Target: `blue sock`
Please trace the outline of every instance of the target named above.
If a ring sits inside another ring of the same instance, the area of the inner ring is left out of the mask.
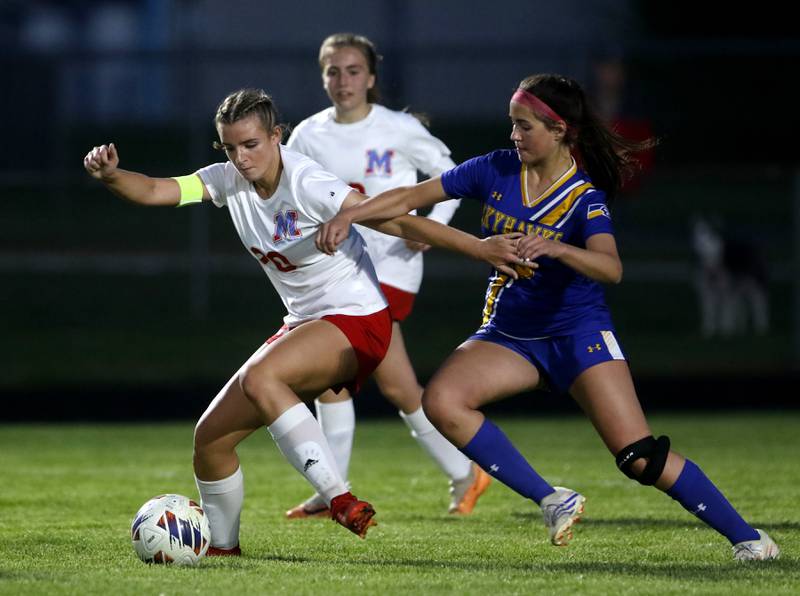
[[[513,445],[500,429],[486,418],[475,436],[461,450],[464,454],[488,473],[524,497],[532,499],[538,504],[546,496],[554,492],[553,487],[540,477]]]
[[[745,522],[724,496],[706,476],[699,467],[687,458],[684,468],[673,486],[665,492],[690,512],[727,538],[733,544],[744,541],[759,539],[758,532]]]

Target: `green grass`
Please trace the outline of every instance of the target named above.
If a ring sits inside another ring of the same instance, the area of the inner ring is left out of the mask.
[[[309,494],[309,489],[263,432],[250,437],[239,449],[247,484],[241,536],[245,556],[237,560],[207,559],[197,568],[187,569],[142,565],[134,555],[127,532],[134,513],[147,498],[166,491],[195,495],[191,466],[192,423],[164,425],[34,425],[0,426],[3,478],[0,498],[0,594],[221,594],[361,594],[700,593],[705,594],[796,593],[800,580],[800,523],[797,518],[797,432],[800,416],[797,412],[663,415],[651,417],[655,432],[669,433],[675,446],[698,462],[751,523],[768,530],[784,550],[780,561],[745,565],[733,563],[728,543],[662,494],[634,483],[619,474],[589,424],[581,418],[501,419],[497,421],[550,482],[574,487],[588,496],[587,512],[570,547],[550,547],[538,509],[498,483],[492,485],[470,518],[448,517],[446,481],[410,438],[400,420],[365,420],[358,426],[352,472],[355,491],[376,505],[379,524],[363,542],[329,520],[285,521],[282,512]]]

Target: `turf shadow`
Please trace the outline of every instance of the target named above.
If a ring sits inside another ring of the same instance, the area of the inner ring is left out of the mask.
[[[701,521],[688,517],[682,520],[677,519],[641,518],[609,518],[583,517],[579,523],[583,526],[605,526],[609,527],[620,526],[680,527],[692,528],[697,527],[706,527]],[[778,522],[755,521],[749,522],[751,526],[767,530],[800,530],[800,522],[786,521]],[[528,520],[533,523],[541,521],[541,517],[538,513],[514,512],[512,516],[521,520]]]
[[[580,574],[628,576],[640,579],[645,577],[707,582],[728,581],[733,577],[749,578],[756,572],[760,575],[769,571],[782,574],[800,575],[800,561],[789,559],[776,560],[753,565],[743,565],[732,560],[724,563],[674,563],[667,561],[645,562],[578,561],[574,559],[564,562],[535,562],[525,563],[480,559],[456,561],[446,561],[427,559],[401,558],[394,559],[354,559],[349,561],[348,565],[376,567],[402,567],[421,569],[444,569],[491,573]],[[327,561],[292,556],[269,555],[260,558],[261,560],[284,563],[307,563],[317,566]]]

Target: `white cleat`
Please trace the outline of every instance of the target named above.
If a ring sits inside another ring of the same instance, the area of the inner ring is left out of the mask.
[[[585,497],[573,490],[562,487],[553,487],[555,492],[545,497],[540,504],[543,514],[545,524],[549,531],[551,543],[557,546],[566,546],[572,538],[572,526],[579,521],[584,510]]]
[[[777,559],[780,555],[780,550],[778,546],[764,531],[757,529],[760,539],[740,542],[732,546],[734,559],[738,561],[763,560]]]

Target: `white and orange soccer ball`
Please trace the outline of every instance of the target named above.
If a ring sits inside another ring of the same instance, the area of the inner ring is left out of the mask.
[[[134,549],[141,560],[147,563],[170,564],[188,566],[196,565],[204,556],[210,544],[210,530],[208,520],[200,506],[194,501],[182,495],[168,494],[155,497],[146,502],[138,511],[131,525],[131,536]]]

